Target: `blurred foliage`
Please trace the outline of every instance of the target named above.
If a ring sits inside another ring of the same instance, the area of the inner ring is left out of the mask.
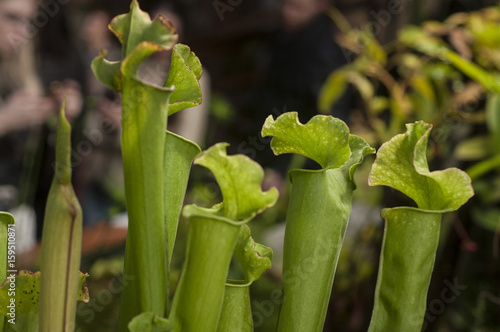
[[[397,40],[387,45],[381,45],[371,31],[353,29],[338,10],[332,8],[329,13],[342,33],[336,38],[347,54],[352,53],[357,56],[353,61],[331,74],[323,87],[318,103],[320,110],[326,112],[351,84],[363,101],[364,115],[352,114],[351,131],[367,140],[373,146],[379,146],[393,136],[405,131],[404,124],[421,119],[434,125],[434,129],[429,142],[428,157],[432,168],[455,166],[466,169],[473,181],[476,197],[468,203],[466,213],[452,219],[453,229],[445,225],[437,266],[433,281],[436,285],[429,294],[429,301],[439,296],[443,286],[438,279],[457,275],[470,289],[459,300],[447,306],[444,314],[434,317],[429,323],[430,330],[449,331],[498,331],[499,317],[491,313],[499,311],[500,299],[499,284],[500,194],[500,5],[474,12],[453,14],[442,22],[427,21],[418,26],[409,25],[400,30]],[[393,192],[385,200],[394,201]]]

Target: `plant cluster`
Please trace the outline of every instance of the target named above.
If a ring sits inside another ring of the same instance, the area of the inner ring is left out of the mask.
[[[202,102],[199,79],[203,71],[200,62],[187,46],[176,43],[177,36],[171,22],[160,16],[152,20],[133,0],[129,13],[114,18],[109,27],[123,44],[123,60],[109,63],[103,53],[91,64],[96,75],[104,84],[123,94],[122,147],[126,197],[129,222],[123,274],[132,277],[122,292],[118,331],[168,331],[201,332],[253,331],[249,286],[271,266],[272,250],[253,241],[247,225],[255,216],[277,203],[277,189],[261,190],[264,172],[257,163],[243,155],[227,156],[225,143],[219,143],[201,153],[198,145],[165,130],[169,115]],[[317,115],[304,125],[300,123],[295,112],[267,118],[262,129],[262,136],[272,136],[271,147],[275,154],[295,153],[306,157],[321,165],[319,170],[296,169],[289,173],[292,188],[288,209],[284,248],[283,285],[278,331],[322,331],[335,273],[351,210],[352,194],[355,189],[354,172],[366,155],[376,153],[363,139],[351,133],[345,123],[331,116]],[[375,298],[375,305],[369,331],[420,331],[424,320],[426,296],[437,248],[442,214],[460,208],[473,194],[469,176],[457,169],[429,171],[426,155],[427,142],[432,126],[422,121],[407,124],[407,132],[395,136],[381,146],[370,174],[369,184],[393,187],[412,198],[419,207],[397,207],[381,211],[386,224]],[[81,210],[71,186],[70,127],[62,110],[59,119],[56,150],[56,172],[48,200],[42,244],[41,273],[21,272],[17,277],[18,288],[14,298],[19,325],[10,324],[4,317],[2,331],[73,331],[77,300],[89,300],[84,283],[86,275],[79,272],[81,249]],[[210,208],[183,204],[192,162],[213,172],[222,193],[222,201]],[[185,261],[172,303],[169,299],[170,264],[181,212],[190,221]],[[170,71],[164,86],[154,86],[141,81],[136,74],[142,62],[154,52],[172,50]],[[244,280],[227,280],[228,271],[233,256],[244,270]],[[6,243],[0,242],[0,277],[6,278]],[[11,297],[5,285],[0,289],[0,310],[4,314]],[[13,222],[9,214],[0,214],[0,239],[4,241],[7,225]]]

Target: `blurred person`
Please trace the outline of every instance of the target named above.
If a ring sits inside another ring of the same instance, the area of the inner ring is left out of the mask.
[[[0,5],[0,96],[1,100],[0,111],[0,136],[4,137],[8,134],[42,123],[52,114],[56,105],[53,98],[42,96],[42,90],[40,81],[36,73],[34,58],[33,44],[30,37],[29,23],[36,10],[36,3],[32,0],[1,0]],[[4,181],[16,182],[14,178]],[[6,173],[2,172],[0,176],[5,177]]]
[[[81,98],[78,87],[70,83],[55,83],[49,93],[44,94],[42,84],[36,70],[33,41],[34,35],[31,21],[37,9],[37,3],[33,0],[0,0],[0,209],[12,212],[16,218],[17,236],[25,237],[18,240],[18,252],[25,250],[34,239],[35,225],[35,214],[32,208],[34,191],[38,180],[37,174],[40,168],[39,148],[43,124],[51,118],[55,120],[63,99],[67,99],[67,116],[71,119],[77,116],[80,110]]]
[[[321,88],[331,72],[346,64],[347,60],[339,45],[335,42],[333,37],[334,31],[332,22],[325,13],[329,4],[328,0],[280,0],[279,4],[280,26],[275,33],[268,47],[266,52],[263,78],[253,117],[254,124],[252,130],[254,135],[260,132],[262,126],[267,116],[271,113],[275,117],[286,111],[297,111],[302,123],[306,123],[312,117],[318,114],[317,102]],[[285,176],[291,161],[291,156],[275,157],[268,147],[259,152],[257,159],[263,166],[273,168]],[[351,105],[350,96],[347,92],[331,110],[331,114],[347,122]],[[268,141],[260,137],[262,142]]]
[[[281,24],[269,48],[269,63],[264,85],[266,93],[265,100],[270,107],[268,112],[275,107],[281,110],[285,105],[289,111],[298,111],[301,121],[305,122],[318,113],[317,106],[317,100],[322,86],[331,72],[348,63],[340,47],[333,39],[333,24],[325,13],[330,3],[326,0],[281,0],[279,8]],[[330,111],[335,116],[348,121],[349,105],[345,99]]]
[[[111,16],[107,9],[99,5],[84,15],[80,28],[79,35],[84,61],[87,69],[85,74],[88,92],[86,117],[83,131],[86,139],[92,146],[91,153],[83,158],[81,178],[83,192],[82,196],[83,222],[87,227],[112,218],[125,210],[124,188],[120,141],[121,127],[121,102],[118,94],[104,85],[96,78],[91,69],[92,60],[104,49],[108,52],[107,59],[118,62],[121,58],[121,50],[118,42],[108,28]]]

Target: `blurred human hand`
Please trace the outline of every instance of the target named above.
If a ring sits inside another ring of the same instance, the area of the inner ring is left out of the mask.
[[[22,90],[15,93],[7,99],[5,103],[0,108],[0,136],[8,133],[44,123],[55,111],[56,104],[52,98],[40,96],[29,91]]]
[[[83,99],[80,85],[76,81],[72,80],[66,80],[63,82],[52,82],[50,86],[50,91],[58,105],[61,105],[64,100],[66,101],[65,113],[67,118],[70,122],[76,118],[80,113],[82,109]]]

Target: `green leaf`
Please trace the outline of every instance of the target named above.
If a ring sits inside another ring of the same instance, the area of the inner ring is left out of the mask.
[[[495,152],[500,155],[500,94],[490,94],[487,101],[486,108],[486,123],[488,127],[489,131],[491,135],[491,142]]]
[[[175,89],[172,93],[170,98],[169,115],[173,114],[181,110],[201,104],[202,100],[201,90],[199,82],[202,72],[202,67],[200,62],[194,53],[190,51],[189,46],[178,44],[173,47],[172,58],[168,77],[165,83],[165,87],[170,87],[174,85]]]
[[[270,269],[273,254],[272,249],[261,244],[256,243],[251,236],[250,229],[247,225],[243,225],[239,233],[238,240],[234,250],[234,254],[242,266],[245,276],[244,283],[238,283],[239,287],[248,286],[254,281],[260,278],[260,277],[266,270]]]
[[[367,155],[376,153],[374,148],[373,148],[361,138],[355,135],[350,135],[349,140],[349,147],[351,151],[351,155],[344,165],[339,169],[342,171],[348,171],[349,179],[354,185],[354,173],[358,165],[362,163],[364,159]]]
[[[439,56],[443,53],[446,48],[445,44],[440,40],[426,33],[422,28],[417,26],[409,25],[400,31],[399,36],[399,40],[404,44],[413,47],[422,52],[434,56]]]
[[[177,39],[177,35],[174,34],[174,27],[167,19],[160,15],[153,21],[151,21],[149,14],[140,9],[137,0],[133,0],[131,4],[129,13],[116,16],[111,22],[109,26],[110,30],[114,33],[123,45],[123,58],[127,56],[141,43],[145,41],[155,43],[165,49],[171,48]]]
[[[374,90],[375,90],[372,84],[368,78],[366,76],[355,71],[350,71],[348,75],[349,82],[353,84],[359,92],[361,96],[365,102],[369,102],[374,96],[375,92]]]
[[[107,52],[106,50],[102,50],[99,55],[92,61],[91,66],[92,70],[100,82],[106,86],[118,92],[122,90],[121,61],[109,61],[105,59]]]
[[[168,332],[173,330],[173,325],[166,318],[159,317],[155,314],[151,312],[145,312],[140,314],[132,319],[128,326],[130,332]]]
[[[384,185],[397,189],[414,200],[421,209],[446,212],[456,210],[466,202],[474,195],[470,179],[466,173],[456,168],[430,172],[428,168],[426,154],[427,142],[431,131],[432,125],[420,121],[413,124],[407,124],[407,132],[394,137],[389,141],[383,144],[378,153],[369,176],[369,186]]]
[[[123,79],[122,75],[126,75],[139,81],[136,75],[137,69],[143,60],[150,56],[154,52],[172,49],[177,40],[174,27],[167,19],[160,15],[152,21],[147,13],[141,10],[136,0],[132,0],[129,13],[120,15],[114,18],[109,26],[110,30],[116,35],[122,44],[123,61],[111,62],[104,59],[107,53],[104,49],[99,56],[95,58],[92,64],[92,69],[98,79],[105,85],[117,91],[122,91],[123,87]],[[169,91],[172,89],[165,89]]]
[[[500,209],[496,208],[486,208],[488,209],[481,208],[477,208],[472,210],[473,218],[474,222],[489,230],[493,232],[500,232]]]
[[[362,36],[363,42],[366,46],[367,55],[368,55],[379,63],[383,67],[385,67],[387,60],[387,55],[384,49],[377,40],[375,36],[371,32],[367,33],[368,30],[362,32]]]
[[[263,169],[255,162],[247,156],[241,155],[227,156],[226,149],[228,143],[218,143],[202,153],[196,158],[194,163],[208,168],[214,175],[220,187],[223,198],[223,204],[218,208],[223,216],[234,221],[249,219],[276,203],[278,196],[278,192],[275,187],[265,192],[261,191],[261,185],[264,175]]]
[[[67,331],[73,331],[76,312],[77,293],[79,280],[79,271],[81,255],[82,227],[82,212],[71,183],[71,176],[72,168],[70,159],[71,151],[71,128],[65,117],[63,104],[60,114],[57,129],[56,150],[55,175],[49,193],[45,210],[41,249],[41,270],[40,305],[41,311],[39,317],[40,332]]]
[[[287,153],[295,153],[303,155],[315,161],[323,168],[334,168],[339,167],[344,164],[351,154],[349,147],[349,129],[345,123],[339,119],[328,116],[319,115],[312,118],[307,124],[303,125],[299,121],[297,112],[290,112],[282,114],[275,121],[272,115],[267,118],[262,129],[262,137],[273,136],[271,143],[271,148],[276,155]]]
[[[486,136],[477,136],[465,140],[459,143],[455,149],[454,154],[455,157],[460,160],[478,160],[483,159],[489,156],[493,152],[491,145],[490,137]]]
[[[333,105],[341,98],[348,86],[347,74],[346,70],[338,69],[330,74],[323,85],[320,92],[318,99],[318,108],[322,114],[329,114]]]
[[[33,273],[29,271],[23,270],[16,274],[12,274],[0,287],[0,314],[7,316],[7,320],[13,319],[8,315],[10,310],[9,306],[14,299],[15,311],[15,324],[11,324],[10,328],[15,331],[24,332],[38,332],[39,295],[40,289],[40,272]],[[89,276],[80,272],[79,277],[79,283],[78,294],[75,299],[87,303],[89,300],[89,294],[86,285],[86,278]],[[10,288],[10,279],[15,280],[15,297],[9,296]]]
[[[166,131],[166,137],[164,159],[164,188],[165,214],[169,249],[169,262],[173,252],[176,236],[180,213],[183,205],[191,167],[193,160],[201,151],[198,145],[176,134]]]
[[[469,177],[474,181],[484,175],[492,171],[497,170],[500,166],[500,154],[498,154],[488,159],[478,162],[472,166],[468,169],[466,171]]]
[[[474,63],[465,59],[458,54],[452,51],[440,40],[425,33],[420,27],[408,26],[401,31],[399,38],[401,42],[422,52],[431,56],[447,60],[463,73],[479,83],[489,90],[496,93],[500,93],[500,75],[497,73],[490,73]]]

